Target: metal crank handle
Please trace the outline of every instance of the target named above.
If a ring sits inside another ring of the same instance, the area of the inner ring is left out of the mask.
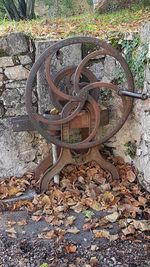
[[[148,95],[143,93],[137,93],[124,90],[120,90],[119,89],[118,94],[122,96],[126,96],[139,99],[144,100],[148,99]]]

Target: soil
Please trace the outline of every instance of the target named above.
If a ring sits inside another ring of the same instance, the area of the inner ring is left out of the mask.
[[[118,266],[126,267],[150,267],[150,245],[148,242],[140,243],[134,243],[130,241],[124,240],[118,240],[113,242],[107,241],[103,243],[96,242],[96,244],[87,246],[86,248],[81,244],[74,243],[77,248],[76,253],[67,253],[66,248],[68,244],[68,240],[59,241],[55,240],[42,240],[35,238],[30,239],[26,238],[19,240],[14,239],[6,237],[1,235],[0,246],[0,266],[9,267],[40,267],[43,263],[43,267],[82,267],[120,267]]]

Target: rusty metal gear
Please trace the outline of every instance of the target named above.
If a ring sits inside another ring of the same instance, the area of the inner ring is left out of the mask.
[[[102,55],[108,55],[114,57],[121,65],[125,73],[127,81],[128,91],[134,92],[134,81],[130,70],[125,60],[120,53],[119,53],[107,43],[96,38],[88,37],[76,37],[75,38],[71,38],[59,42],[48,48],[35,63],[32,68],[27,82],[26,93],[26,105],[28,114],[35,128],[50,142],[61,147],[73,149],[86,149],[100,144],[106,141],[119,131],[128,117],[132,108],[133,100],[121,95],[123,106],[122,118],[116,122],[116,127],[104,137],[97,140],[95,136],[100,123],[100,110],[94,98],[97,99],[99,94],[97,89],[103,88],[113,90],[118,95],[119,89],[117,85],[107,83],[103,83],[96,80],[95,76],[84,66],[89,60]],[[95,137],[92,133],[92,138],[88,137],[81,142],[72,144],[59,139],[55,136],[50,135],[50,129],[53,129],[53,126],[60,126],[74,120],[82,111],[87,103],[90,103],[95,113],[95,131],[94,129]],[[52,98],[53,105],[57,107],[62,114],[59,118],[53,120],[48,116],[41,115],[34,112],[32,104],[32,85],[35,77],[40,67],[45,61],[45,69],[46,77],[49,87],[49,93]],[[66,46],[79,43],[83,44],[88,43],[95,45],[99,50],[92,53],[85,57],[81,62],[78,67],[68,67],[59,72],[53,81],[51,73],[51,61],[54,54],[60,49]],[[73,84],[71,88],[71,92],[69,94],[60,90],[59,86],[58,86],[63,77],[63,76],[69,79],[74,74]],[[89,79],[89,83],[81,83],[80,80],[81,75],[85,75]],[[66,114],[64,111],[69,106],[70,108],[73,104],[74,108]],[[90,97],[89,93],[90,89],[94,91],[93,92]],[[63,115],[65,113],[65,118]]]

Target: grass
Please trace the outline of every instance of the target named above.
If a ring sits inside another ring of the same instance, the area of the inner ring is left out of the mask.
[[[11,32],[21,31],[32,37],[36,39],[41,38],[45,39],[50,38],[65,38],[70,36],[81,35],[90,35],[98,37],[105,37],[111,32],[117,31],[118,32],[137,32],[142,25],[147,21],[150,20],[150,9],[142,6],[133,6],[132,9],[126,9],[110,13],[102,14],[96,14],[90,13],[72,17],[68,18],[46,19],[39,18],[35,20],[29,21],[22,21],[18,22],[5,20],[7,19],[0,20],[0,36],[4,35]]]

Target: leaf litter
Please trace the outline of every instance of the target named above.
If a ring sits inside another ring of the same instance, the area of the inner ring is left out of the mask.
[[[93,162],[85,165],[67,167],[60,173],[60,185],[55,185],[51,180],[48,191],[44,194],[38,194],[31,200],[19,200],[14,203],[4,203],[3,210],[26,210],[30,212],[32,220],[36,222],[40,220],[44,220],[51,226],[53,226],[54,230],[40,233],[38,238],[44,238],[49,239],[63,237],[66,233],[75,234],[81,233],[79,229],[74,225],[79,212],[82,213],[84,217],[83,231],[93,231],[94,238],[106,238],[112,241],[117,239],[132,238],[139,239],[141,237],[150,240],[150,194],[141,187],[137,180],[138,171],[134,167],[129,164],[124,162],[123,158],[109,156],[109,160],[115,165],[118,170],[120,176],[120,180],[114,180],[109,172],[102,170],[98,165]],[[0,197],[1,201],[25,192],[29,189],[38,189],[38,184],[32,173],[28,173],[20,178],[13,177],[0,181]],[[111,228],[113,223],[118,223],[121,232],[111,235],[109,228]],[[16,223],[9,221],[8,230],[9,233],[15,236],[12,226]],[[108,214],[102,217],[96,218],[95,216],[95,212],[107,212]],[[23,226],[27,224],[26,219],[17,223],[18,225]],[[74,211],[77,215],[70,215],[69,211]]]

